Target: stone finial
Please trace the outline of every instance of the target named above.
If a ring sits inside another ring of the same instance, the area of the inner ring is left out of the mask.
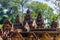
[[[6,30],[10,30],[12,26],[12,25],[8,19],[4,22],[3,27],[4,32]]]
[[[15,21],[15,23],[20,22],[20,19],[19,15],[17,15]]]
[[[56,21],[52,21],[51,24],[51,28],[57,28],[58,24]]]
[[[9,24],[12,28],[12,25],[8,19],[4,22],[4,26],[5,24]]]
[[[27,9],[27,13],[30,13],[30,11],[31,10]]]
[[[44,24],[45,26],[44,22],[41,12],[39,12],[36,20],[36,25],[37,23],[38,28],[44,28]]]
[[[14,30],[18,29],[22,29],[23,27],[21,21],[20,23],[20,19],[19,15],[17,15],[15,21],[13,25],[14,26]]]

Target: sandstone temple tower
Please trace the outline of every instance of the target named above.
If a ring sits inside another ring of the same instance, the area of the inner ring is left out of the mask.
[[[19,31],[21,30],[19,29],[23,29],[22,22],[21,24],[19,15],[17,15],[15,21],[13,25],[14,29],[14,30]]]
[[[37,23],[38,28],[44,28],[44,22],[41,12],[39,12],[36,20],[36,25]]]
[[[24,18],[23,24],[25,27],[26,21],[28,23],[30,28],[32,28],[32,24],[33,22],[30,11],[28,8],[26,16]]]
[[[56,21],[52,21],[50,26],[52,27],[50,28],[57,28],[58,27],[58,23]]]
[[[2,29],[2,33],[4,37],[7,37],[8,35],[11,31],[12,25],[8,19],[4,22]]]

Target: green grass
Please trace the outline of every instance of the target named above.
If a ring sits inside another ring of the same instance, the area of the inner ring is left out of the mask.
[[[0,25],[0,29],[1,29],[3,25],[1,23]]]

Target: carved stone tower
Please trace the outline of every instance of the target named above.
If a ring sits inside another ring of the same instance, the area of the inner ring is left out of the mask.
[[[44,21],[41,13],[39,12],[37,17],[36,22],[38,28],[44,28]]]
[[[32,28],[32,24],[33,22],[30,11],[28,8],[26,16],[25,15],[23,23],[24,27],[27,21],[28,23],[30,28]]]
[[[12,25],[8,19],[4,22],[2,29],[3,33],[3,35],[8,36],[9,32],[10,33],[12,26]]]
[[[19,15],[17,15],[13,26],[14,28],[14,30],[21,29],[23,29],[22,23],[20,21]]]
[[[58,23],[54,21],[52,21],[51,24],[51,28],[57,28],[58,27]]]

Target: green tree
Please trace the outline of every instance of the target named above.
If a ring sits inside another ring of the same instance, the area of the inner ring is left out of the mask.
[[[53,0],[55,1],[51,0],[44,0],[48,2],[49,1],[50,1],[54,4],[56,5],[54,6],[58,6],[54,8],[57,10],[57,13],[60,13],[60,4],[59,0]]]
[[[1,15],[0,16],[5,16],[4,15],[9,16],[7,17],[12,19],[13,15],[15,17],[14,15],[21,13],[19,12],[20,4],[20,0],[16,1],[18,0],[0,0],[0,4],[3,10],[2,11],[1,10],[0,8],[0,10],[2,13],[0,13]],[[4,12],[3,9],[4,11],[6,9],[8,11]],[[0,17],[2,18],[4,17]],[[3,15],[2,15],[2,14],[3,14]]]
[[[29,1],[30,0],[20,0],[20,4],[22,11],[21,10],[22,15],[21,13],[23,19],[23,15],[24,9],[22,9],[28,6],[26,6]]]
[[[32,11],[32,17],[35,18],[36,18],[38,12],[40,11],[42,13],[44,20],[48,20],[47,24],[50,24],[51,23],[52,15],[54,15],[53,10],[53,9],[46,4],[34,1],[32,3],[28,4],[28,9],[29,7]]]
[[[23,9],[26,4],[29,0],[17,0],[19,1],[15,0],[0,0],[0,4],[4,11],[6,9],[7,10],[6,13],[3,11],[1,11],[5,13],[3,14],[6,15],[11,19],[12,19],[14,15],[15,18],[16,14],[20,14],[21,12],[19,11],[21,6],[22,8],[22,13],[23,13]],[[22,15],[23,14],[21,14],[21,15]]]

